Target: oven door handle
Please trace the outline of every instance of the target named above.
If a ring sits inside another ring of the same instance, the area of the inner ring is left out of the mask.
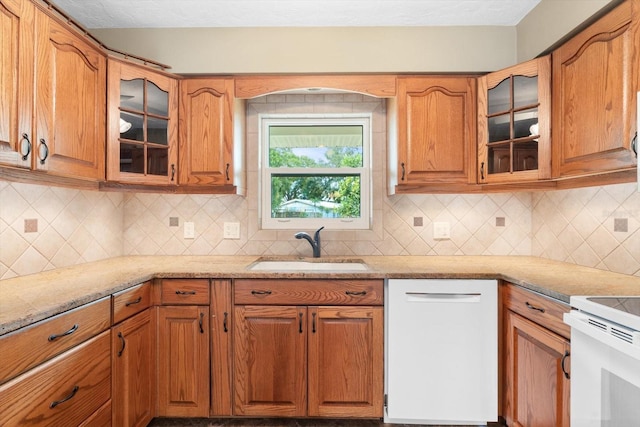
[[[565,323],[571,326],[572,336],[575,330],[597,341],[622,353],[640,361],[640,346],[632,344],[621,339],[617,338],[595,326],[588,323],[590,316],[575,310],[564,314],[563,318]],[[636,335],[636,339],[640,339],[640,332],[618,327],[626,332],[630,331]],[[597,317],[596,321],[601,324],[607,324],[609,323]]]

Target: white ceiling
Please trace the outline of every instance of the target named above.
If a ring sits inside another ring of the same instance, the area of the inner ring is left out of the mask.
[[[183,27],[314,27],[365,26],[514,26],[542,0],[89,0],[54,0],[55,4],[88,29],[101,28],[160,28]]]

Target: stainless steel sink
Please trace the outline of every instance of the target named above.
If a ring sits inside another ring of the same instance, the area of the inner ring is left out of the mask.
[[[322,271],[326,272],[365,271],[369,269],[367,265],[362,260],[352,259],[337,259],[332,260],[312,259],[260,259],[247,267],[248,270],[259,271]]]

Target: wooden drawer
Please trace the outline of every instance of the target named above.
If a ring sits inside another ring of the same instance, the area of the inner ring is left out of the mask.
[[[383,280],[338,279],[324,280],[296,280],[254,279],[239,279],[234,281],[234,294],[235,304],[251,305],[255,304],[262,305],[278,304],[293,305],[383,305]]]
[[[161,287],[161,300],[163,305],[209,305],[209,279],[163,279]]]
[[[560,302],[513,284],[507,284],[503,289],[503,303],[505,307],[542,326],[568,339],[570,338],[570,327],[562,321],[563,314],[570,311],[570,305]]]
[[[151,306],[151,281],[149,281],[144,283],[122,291],[112,295],[113,315],[113,323],[116,324],[129,317]]]
[[[97,301],[57,315],[0,337],[0,384],[5,382],[53,357],[109,328],[111,324],[111,297],[106,297]]]
[[[74,426],[78,425],[100,408],[110,399],[111,387],[110,331],[105,332],[14,379],[0,387],[0,425],[8,427],[21,425],[38,426]]]
[[[112,411],[111,400],[110,400],[83,422],[79,427],[112,427]]]

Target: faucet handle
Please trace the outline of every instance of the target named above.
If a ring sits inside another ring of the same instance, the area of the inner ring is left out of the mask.
[[[322,230],[326,227],[323,226],[321,227],[317,230],[316,231],[314,235],[314,240],[317,242],[319,238],[320,232]]]

